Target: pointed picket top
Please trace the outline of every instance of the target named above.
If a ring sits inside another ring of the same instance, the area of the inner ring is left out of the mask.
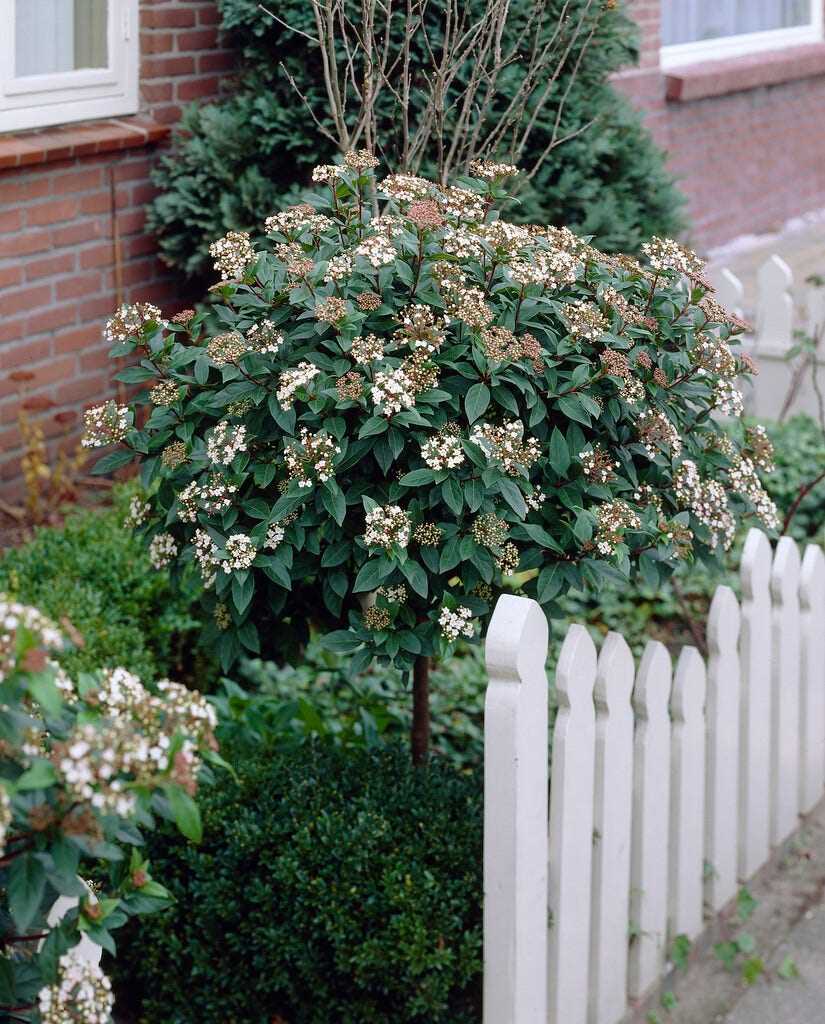
[[[595,749],[595,712],[593,698],[597,664],[596,649],[588,632],[582,625],[573,625],[569,629],[560,654],[556,672],[557,713],[553,731],[550,807],[550,835],[548,908],[551,921],[548,940],[548,1024],[587,1024],[587,1000],[583,995],[587,990],[589,974],[591,878],[593,838]]]
[[[794,309],[794,304],[791,292],[793,277],[791,269],[781,257],[775,254],[768,258],[760,268],[757,275],[758,298],[757,307],[757,335],[756,348],[757,352],[771,352],[775,353],[787,351],[791,346]]]
[[[598,659],[594,698],[596,709],[596,732],[592,906],[591,911],[591,961],[588,1024],[613,1024],[625,1014],[626,1006],[628,948],[627,937],[629,911],[634,722],[631,698],[635,673],[634,659],[624,637],[611,631],[603,643]]]
[[[799,799],[800,629],[799,586],[800,574],[800,558],[797,544],[791,537],[781,537],[776,548],[771,579],[771,593],[773,600],[772,629],[772,696],[771,717],[773,730],[771,748],[772,757],[771,806],[772,842],[777,844],[785,840],[798,824]]]
[[[634,739],[634,798],[631,867],[630,922],[636,933],[629,955],[628,990],[631,999],[641,998],[663,971],[666,958],[668,902],[668,851],[670,774],[666,766],[670,765],[670,721],[668,709],[671,685],[671,660],[666,648],[659,641],[649,641],[643,655],[633,692],[633,705],[637,721]]]
[[[825,780],[825,555],[818,545],[810,544],[806,548],[802,563],[800,579],[801,628],[800,691],[800,808],[803,814],[810,812],[822,797]]]
[[[705,859],[709,867],[705,887],[706,901],[713,910],[719,912],[737,891],[738,829],[738,789],[740,696],[741,676],[738,646],[740,626],[740,609],[733,591],[728,586],[718,586],[708,616],[707,636],[709,651],[707,682],[706,730],[707,742]]]
[[[703,926],[703,902],[705,807],[705,719],[706,673],[704,661],[695,647],[685,647],[681,652],[677,664],[670,704],[672,722],[671,799],[669,846],[669,933],[672,938],[683,933],[693,940],[701,931]]]
[[[743,318],[744,288],[742,282],[728,267],[724,267],[714,275],[715,297],[722,306],[737,317]]]
[[[488,631],[485,652],[489,681],[485,701],[484,937],[484,1024],[547,1024],[547,951],[548,775],[548,684],[545,667],[548,645],[548,621],[537,602],[510,594],[499,597]]]
[[[748,879],[768,859],[770,848],[771,679],[772,611],[770,588],[773,553],[767,535],[752,527],[748,533],[741,558],[740,575],[742,595],[740,653],[743,684],[740,694],[739,842],[738,872],[740,879]]]
[[[806,290],[806,322],[808,333],[813,334],[825,324],[825,288],[820,285],[810,284]]]

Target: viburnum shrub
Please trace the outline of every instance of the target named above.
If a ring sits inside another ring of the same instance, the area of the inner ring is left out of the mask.
[[[731,348],[731,337],[744,326],[714,301],[697,256],[669,239],[654,239],[644,246],[644,261],[605,255],[566,229],[510,224],[495,213],[514,166],[481,161],[451,187],[400,173],[375,183],[373,157],[363,149],[313,171],[319,194],[266,220],[269,244],[256,248],[247,234],[233,231],[210,248],[221,281],[212,288],[217,303],[208,316],[185,311],[168,320],[147,304],[123,307],[107,326],[116,357],[139,352],[141,361],[118,375],[125,383],[146,385],[131,408],[109,403],[87,413],[87,444],[124,443],[96,466],[100,473],[139,458],[146,486],[159,481],[152,498],[134,509],[157,567],[197,565],[208,591],[220,654],[227,665],[242,651],[276,650],[296,608],[320,617],[331,649],[353,653],[353,672],[377,656],[407,669],[417,663],[416,694],[426,691],[426,658],[445,654],[458,639],[478,637],[502,585],[530,594],[551,613],[561,592],[625,579],[635,564],[653,581],[683,558],[729,545],[738,515],[758,514],[771,526],[776,516],[756,473],[769,464],[770,448],[759,429],[736,441],[718,417],[742,411],[735,378],[753,366]]]
[[[187,837],[199,839],[200,819],[194,796],[203,758],[221,761],[214,749],[214,711],[201,696],[165,679],[150,693],[137,677],[121,667],[79,676],[74,683],[50,656],[65,645],[60,630],[38,610],[0,596],[0,942],[0,1019],[45,1024],[109,1024],[113,1001],[109,981],[100,968],[95,945],[115,954],[112,932],[133,916],[160,910],[171,903],[167,890],[153,878],[141,851],[143,829],[152,829],[156,814],[173,820]],[[81,879],[95,874],[91,887]]]

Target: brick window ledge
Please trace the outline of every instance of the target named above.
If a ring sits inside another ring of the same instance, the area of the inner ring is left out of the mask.
[[[141,147],[161,141],[169,134],[169,128],[146,117],[130,116],[117,119],[98,120],[33,131],[0,134],[0,171],[109,152]]]
[[[666,72],[666,99],[671,102],[688,102],[793,81],[825,74],[825,41],[733,58],[703,62],[672,69]]]

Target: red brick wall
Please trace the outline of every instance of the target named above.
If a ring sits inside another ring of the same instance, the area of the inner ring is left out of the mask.
[[[667,152],[668,164],[688,198],[692,242],[701,250],[726,242],[739,235],[774,230],[793,217],[825,205],[825,134],[822,115],[825,110],[825,74],[683,102],[668,102],[665,97],[666,82],[659,65],[661,0],[627,0],[628,10],[642,28],[642,56],[640,67],[618,75],[616,83],[644,113],[656,140]]]
[[[113,394],[112,367],[100,331],[118,301],[118,284],[123,301],[150,300],[173,312],[181,305],[174,279],[156,257],[153,239],[144,232],[145,204],[152,194],[148,176],[156,148],[153,144],[96,154],[92,132],[100,129],[100,123],[64,130],[59,138],[85,155],[0,169],[0,490],[10,494],[19,487],[19,437],[16,425],[22,389],[25,401],[41,412],[37,415],[54,447],[76,436],[81,409]],[[215,95],[234,57],[220,47],[217,28],[218,14],[214,0],[141,0],[141,124],[150,119],[166,126],[176,122],[185,103]],[[0,136],[0,158],[24,140],[30,147],[39,145],[45,133],[27,133],[14,138]],[[121,260],[115,261],[115,225]],[[34,378],[20,382],[21,372]]]

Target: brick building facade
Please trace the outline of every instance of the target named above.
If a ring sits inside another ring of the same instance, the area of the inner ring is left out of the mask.
[[[825,206],[825,42],[783,46],[746,55],[697,62],[670,69],[662,68],[662,6],[670,0],[628,0],[628,9],[641,28],[642,45],[640,65],[617,76],[616,84],[646,116],[646,124],[667,154],[669,167],[688,198],[692,241],[700,250],[722,244],[740,235],[776,230],[791,218]]]
[[[233,54],[221,48],[215,0],[139,0],[139,114],[0,135],[0,491],[14,490],[19,473],[19,439],[17,423],[21,399],[37,413],[53,446],[76,434],[80,409],[112,393],[112,369],[100,327],[119,302],[144,298],[167,307],[179,305],[175,282],[156,255],[154,241],[145,231],[145,205],[152,193],[148,175],[158,145],[163,143],[186,102],[217,95],[222,77],[232,68]]]
[[[19,475],[19,438],[16,425],[21,399],[38,413],[53,446],[75,433],[80,409],[112,393],[112,370],[100,326],[120,301],[152,300],[171,312],[182,303],[178,285],[157,258],[153,241],[144,230],[144,205],[152,194],[148,174],[156,152],[187,102],[215,96],[234,59],[220,44],[216,0],[108,0],[139,12],[139,68],[136,72],[137,114],[0,134],[0,492],[16,488]],[[626,0],[641,28],[643,43],[640,67],[621,73],[615,82],[641,110],[689,199],[693,242],[700,250],[742,234],[775,229],[790,217],[825,206],[825,133],[820,128],[825,102],[825,41],[778,47],[760,53],[662,68],[662,6],[671,0]]]

